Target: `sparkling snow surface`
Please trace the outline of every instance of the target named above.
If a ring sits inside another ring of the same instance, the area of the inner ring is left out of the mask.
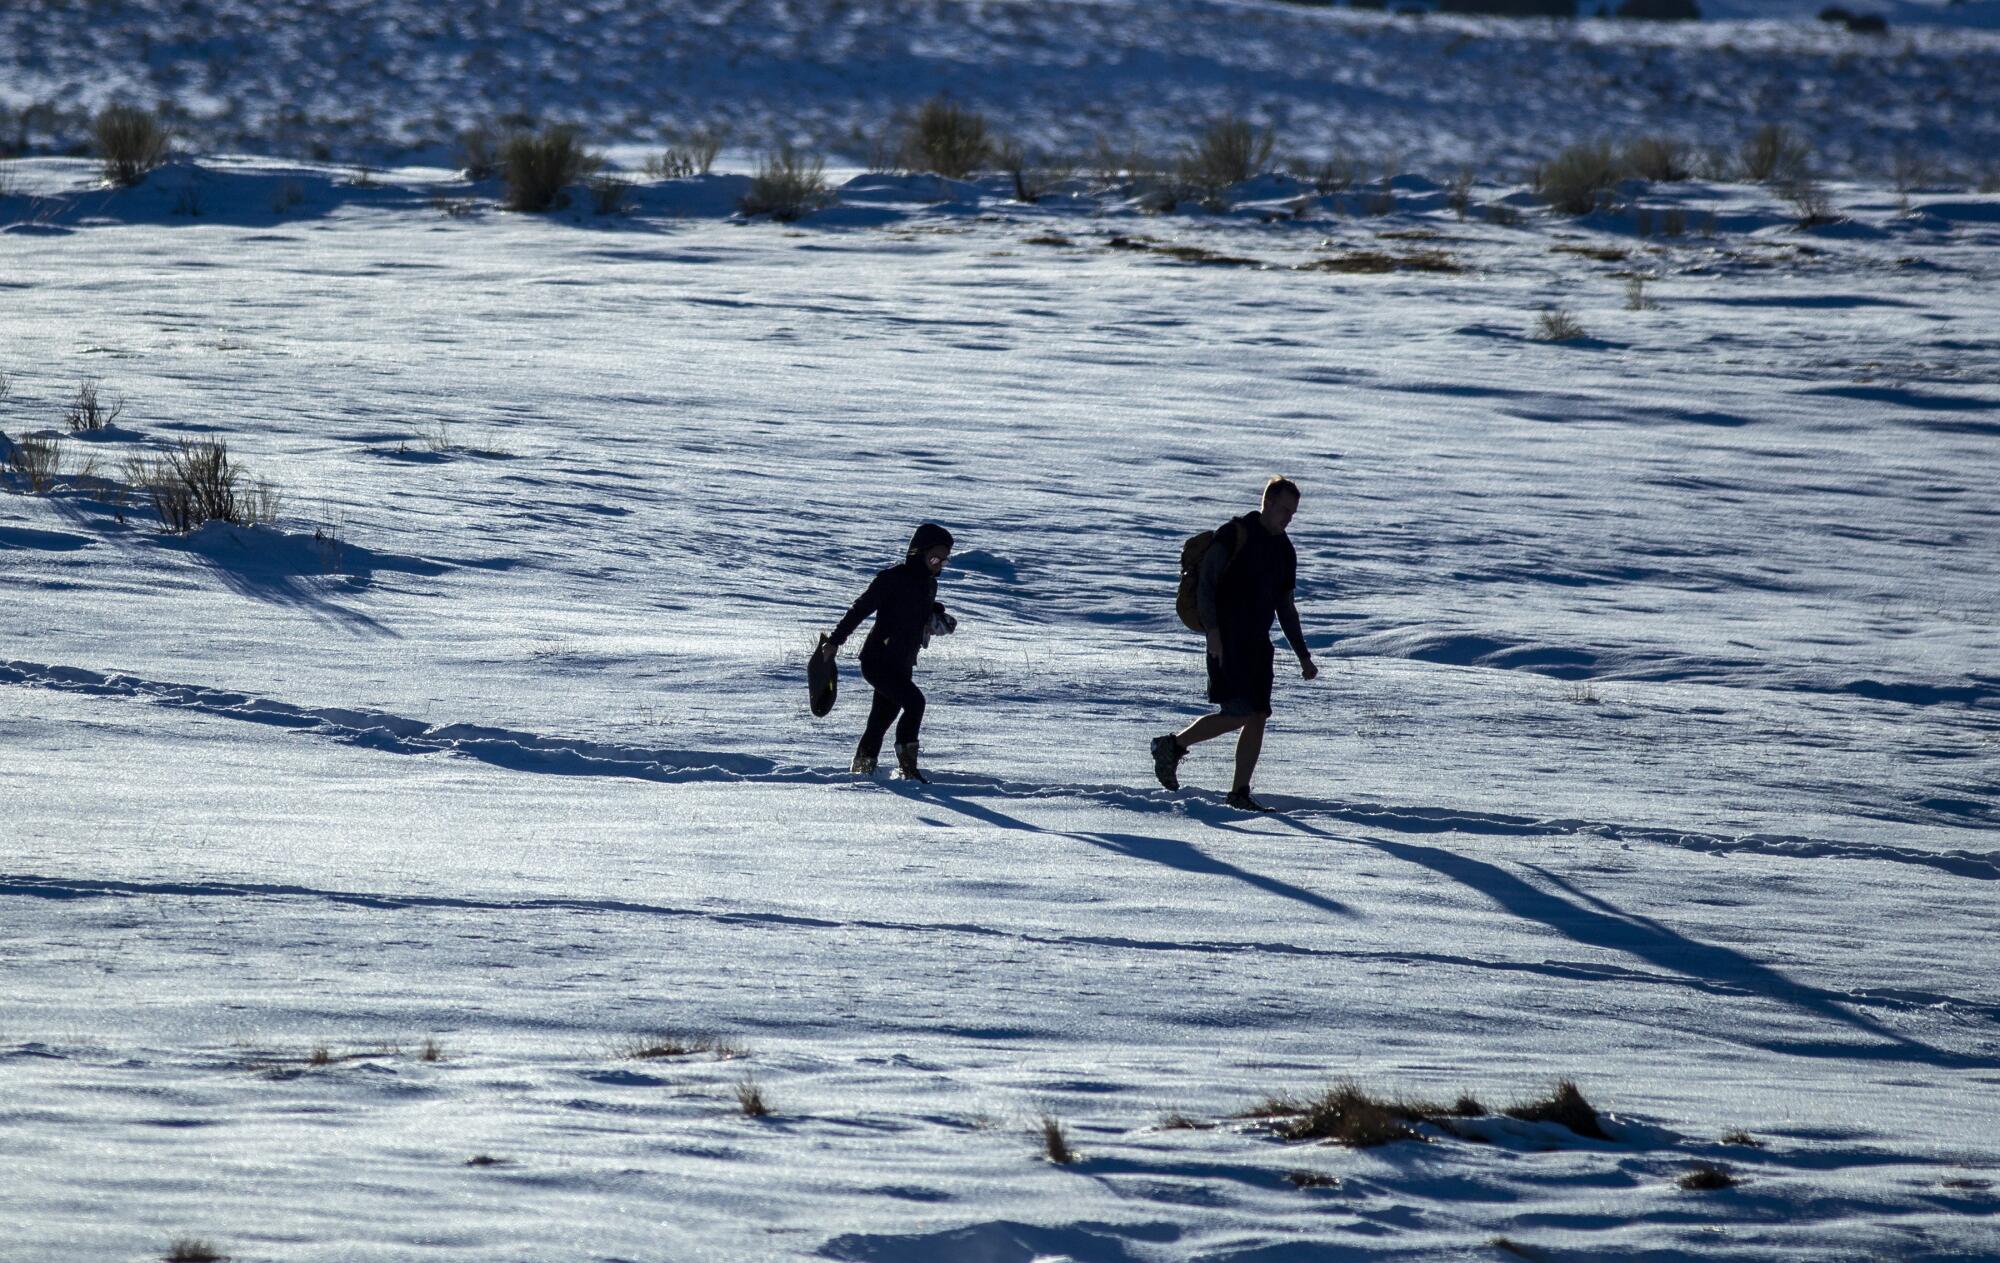
[[[81,161],[11,163],[17,194],[0,201],[0,431],[51,432],[81,379],[126,402],[113,431],[66,440],[69,474],[45,497],[0,489],[0,1256],[49,1261],[156,1258],[184,1235],[240,1260],[779,1260],[1964,1259],[2000,1253],[2000,951],[1995,944],[2000,812],[2000,198],[1832,187],[1847,224],[1802,233],[1762,189],[1694,184],[1644,193],[1715,231],[1640,240],[1631,216],[1460,222],[1436,187],[1407,178],[1385,218],[1265,180],[1234,214],[1144,217],[1108,193],[1014,206],[999,187],[858,176],[838,207],[793,227],[723,220],[740,176],[644,187],[634,215],[512,216],[443,172],[391,171],[356,189],[342,171],[212,159],[113,195]],[[1198,644],[1171,614],[1180,538],[1247,508],[1272,470],[1300,479],[1301,608],[1323,675],[1304,684],[1285,656],[1260,787],[1284,816],[1227,811],[1227,743],[1191,755],[1180,795],[1152,783],[1146,740],[1200,712]],[[962,627],[924,659],[932,789],[844,774],[868,694],[851,665],[832,718],[806,713],[803,653],[927,516],[959,535],[941,593]],[[1569,1075],[1606,1114],[1610,1142],[1493,1115],[1375,1150],[1289,1143],[1239,1115],[1263,1097],[1351,1077],[1376,1092],[1513,1104]],[[278,525],[171,538],[76,475],[160,443],[212,434],[288,497]],[[1465,272],[1355,275],[1296,268],[1354,252],[1444,252]],[[742,1054],[638,1061],[627,1050],[660,1033],[719,1034]],[[1563,306],[1592,336],[1563,345],[1530,338],[1537,313]],[[1697,1159],[1725,1163],[1739,1186],[1705,1193],[1675,1186]],[[1132,246],[1189,245],[1263,266],[1198,265]],[[1041,1116],[1067,1126],[1078,1162],[1041,1157]],[[733,1093],[750,1078],[775,1112],[746,1119]],[[1627,309],[1631,272],[1657,308]]]

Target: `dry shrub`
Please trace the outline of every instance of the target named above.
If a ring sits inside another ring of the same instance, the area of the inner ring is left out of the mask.
[[[123,412],[123,401],[106,404],[100,400],[97,382],[87,381],[80,384],[75,396],[65,408],[64,422],[72,432],[94,432],[108,428]]]
[[[226,442],[220,439],[186,440],[156,456],[134,456],[127,461],[126,478],[146,494],[165,529],[183,535],[214,519],[236,525],[269,524],[277,519],[280,495],[267,483],[249,481],[229,457]]]
[[[1295,1187],[1301,1189],[1324,1188],[1337,1188],[1341,1186],[1340,1178],[1332,1175],[1299,1169],[1286,1173],[1286,1180]]]
[[[1738,1129],[1723,1135],[1720,1139],[1721,1143],[1729,1145],[1756,1148],[1762,1148],[1764,1143],[1745,1131]]]
[[[1739,168],[1746,179],[1756,182],[1781,182],[1796,178],[1803,173],[1809,160],[1809,151],[1805,143],[1780,123],[1769,123],[1760,127],[1741,144],[1737,155]]]
[[[1589,335],[1578,320],[1569,312],[1557,308],[1539,314],[1532,337],[1537,341],[1554,342],[1566,342],[1585,338]]]
[[[1554,1122],[1581,1136],[1604,1140],[1612,1139],[1603,1129],[1595,1110],[1582,1095],[1574,1081],[1562,1078],[1548,1096],[1513,1106],[1503,1111],[1509,1117],[1532,1122]]]
[[[739,1108],[746,1117],[765,1117],[772,1113],[771,1107],[760,1086],[751,1078],[746,1078],[737,1084],[734,1091]]]
[[[1799,227],[1809,228],[1838,221],[1831,200],[1823,187],[1802,169],[1782,183],[1779,190],[1781,196],[1792,205]]]
[[[135,185],[165,160],[170,137],[152,113],[132,106],[112,105],[103,109],[92,123],[92,137],[107,180],[124,188]]]
[[[1041,1117],[1041,1131],[1044,1155],[1053,1163],[1060,1165],[1068,1165],[1076,1161],[1077,1155],[1070,1145],[1066,1132],[1059,1119],[1049,1113]]]
[[[42,494],[50,488],[59,474],[63,455],[61,440],[50,436],[25,436],[11,442],[6,449],[8,466],[25,480],[34,494]]]
[[[644,170],[648,177],[654,179],[684,178],[709,175],[726,139],[726,130],[719,126],[705,126],[692,131],[672,143],[660,154],[650,157],[645,161]]]
[[[485,123],[460,132],[457,138],[462,171],[467,179],[477,181],[489,179],[500,173],[503,165],[502,154],[505,138],[497,128]]]
[[[747,1055],[742,1046],[713,1034],[664,1032],[638,1039],[625,1047],[620,1055],[632,1059],[644,1060],[677,1058],[698,1055],[712,1055],[721,1060],[735,1059]]]
[[[631,210],[634,204],[632,181],[621,176],[602,174],[591,178],[589,183],[594,213],[601,215],[623,214]]]
[[[421,1047],[419,1054],[420,1060],[431,1063],[441,1062],[445,1059],[442,1044],[434,1037],[427,1037]]]
[[[1288,166],[1292,175],[1311,186],[1319,196],[1332,196],[1346,192],[1354,183],[1358,166],[1355,160],[1343,152],[1336,152],[1333,156],[1318,162],[1295,160]]]
[[[1028,204],[1036,203],[1056,187],[1074,176],[1074,165],[1029,155],[1018,141],[1008,141],[997,149],[997,160],[1001,168],[1009,174],[1017,201]]]
[[[1446,274],[1462,273],[1465,268],[1452,256],[1441,250],[1421,249],[1398,255],[1374,251],[1353,251],[1318,259],[1299,265],[1298,270],[1354,274],[1373,274],[1407,271]]]
[[[1472,190],[1476,178],[1471,166],[1461,166],[1446,186],[1446,201],[1458,219],[1465,220],[1468,216],[1472,202]]]
[[[1266,168],[1275,144],[1275,134],[1269,129],[1258,130],[1247,119],[1226,115],[1208,124],[1183,156],[1179,168],[1182,181],[1200,196],[1213,198],[1229,186],[1249,179],[1259,174]]]
[[[565,189],[586,179],[601,166],[601,157],[584,149],[573,127],[554,125],[535,133],[516,133],[505,142],[501,156],[509,209],[529,213],[542,212],[569,204]]]
[[[1162,1130],[1211,1130],[1215,1124],[1199,1120],[1179,1110],[1174,1110],[1162,1116],[1157,1126]]]
[[[166,1263],[226,1263],[227,1257],[218,1252],[209,1241],[185,1235],[173,1240],[163,1258]]]
[[[994,148],[983,116],[940,95],[925,102],[911,122],[902,142],[902,162],[907,168],[932,172],[949,179],[963,179],[982,168],[993,156]]]
[[[1695,1191],[1710,1191],[1724,1189],[1735,1186],[1738,1182],[1726,1166],[1705,1162],[1697,1162],[1683,1175],[1676,1182],[1680,1188]]]
[[[1556,157],[1541,165],[1535,173],[1534,190],[1558,212],[1573,215],[1585,215],[1597,209],[1620,177],[1620,164],[1607,142],[1582,142],[1565,148]]]
[[[1688,146],[1683,142],[1665,136],[1646,136],[1627,142],[1623,155],[1624,165],[1631,174],[1645,180],[1659,182],[1677,182],[1687,180],[1691,174]]]
[[[773,220],[790,221],[829,204],[834,198],[824,178],[824,159],[817,155],[804,155],[788,143],[761,161],[748,191],[740,201],[739,208],[745,215],[769,214]]]
[[[1372,1097],[1351,1081],[1340,1081],[1312,1097],[1301,1098],[1288,1095],[1271,1096],[1248,1112],[1247,1117],[1270,1119],[1277,1134],[1287,1140],[1325,1140],[1351,1147],[1372,1147],[1398,1141],[1423,1139],[1410,1124],[1460,1116],[1459,1104],[1478,1105],[1466,1096],[1452,1106],[1416,1100]]]

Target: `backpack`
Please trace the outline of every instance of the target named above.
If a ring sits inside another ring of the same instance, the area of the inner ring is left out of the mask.
[[[1199,574],[1205,559],[1223,533],[1236,523],[1233,519],[1216,530],[1206,530],[1188,538],[1181,548],[1179,585],[1176,598],[1176,611],[1181,622],[1192,631],[1203,633],[1207,631],[1200,621],[1198,598]],[[1236,534],[1236,542],[1227,546],[1234,552],[1241,542],[1239,530]]]

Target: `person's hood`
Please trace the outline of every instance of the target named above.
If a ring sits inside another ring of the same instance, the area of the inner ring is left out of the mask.
[[[953,546],[954,540],[950,532],[943,527],[934,523],[926,522],[917,527],[906,550],[906,559],[916,559],[934,547],[943,546],[949,548]]]

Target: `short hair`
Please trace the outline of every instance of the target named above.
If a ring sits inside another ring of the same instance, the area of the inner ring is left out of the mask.
[[[1296,483],[1284,476],[1274,475],[1267,482],[1262,493],[1262,503],[1269,504],[1275,496],[1288,495],[1295,499],[1301,498],[1300,490]]]

